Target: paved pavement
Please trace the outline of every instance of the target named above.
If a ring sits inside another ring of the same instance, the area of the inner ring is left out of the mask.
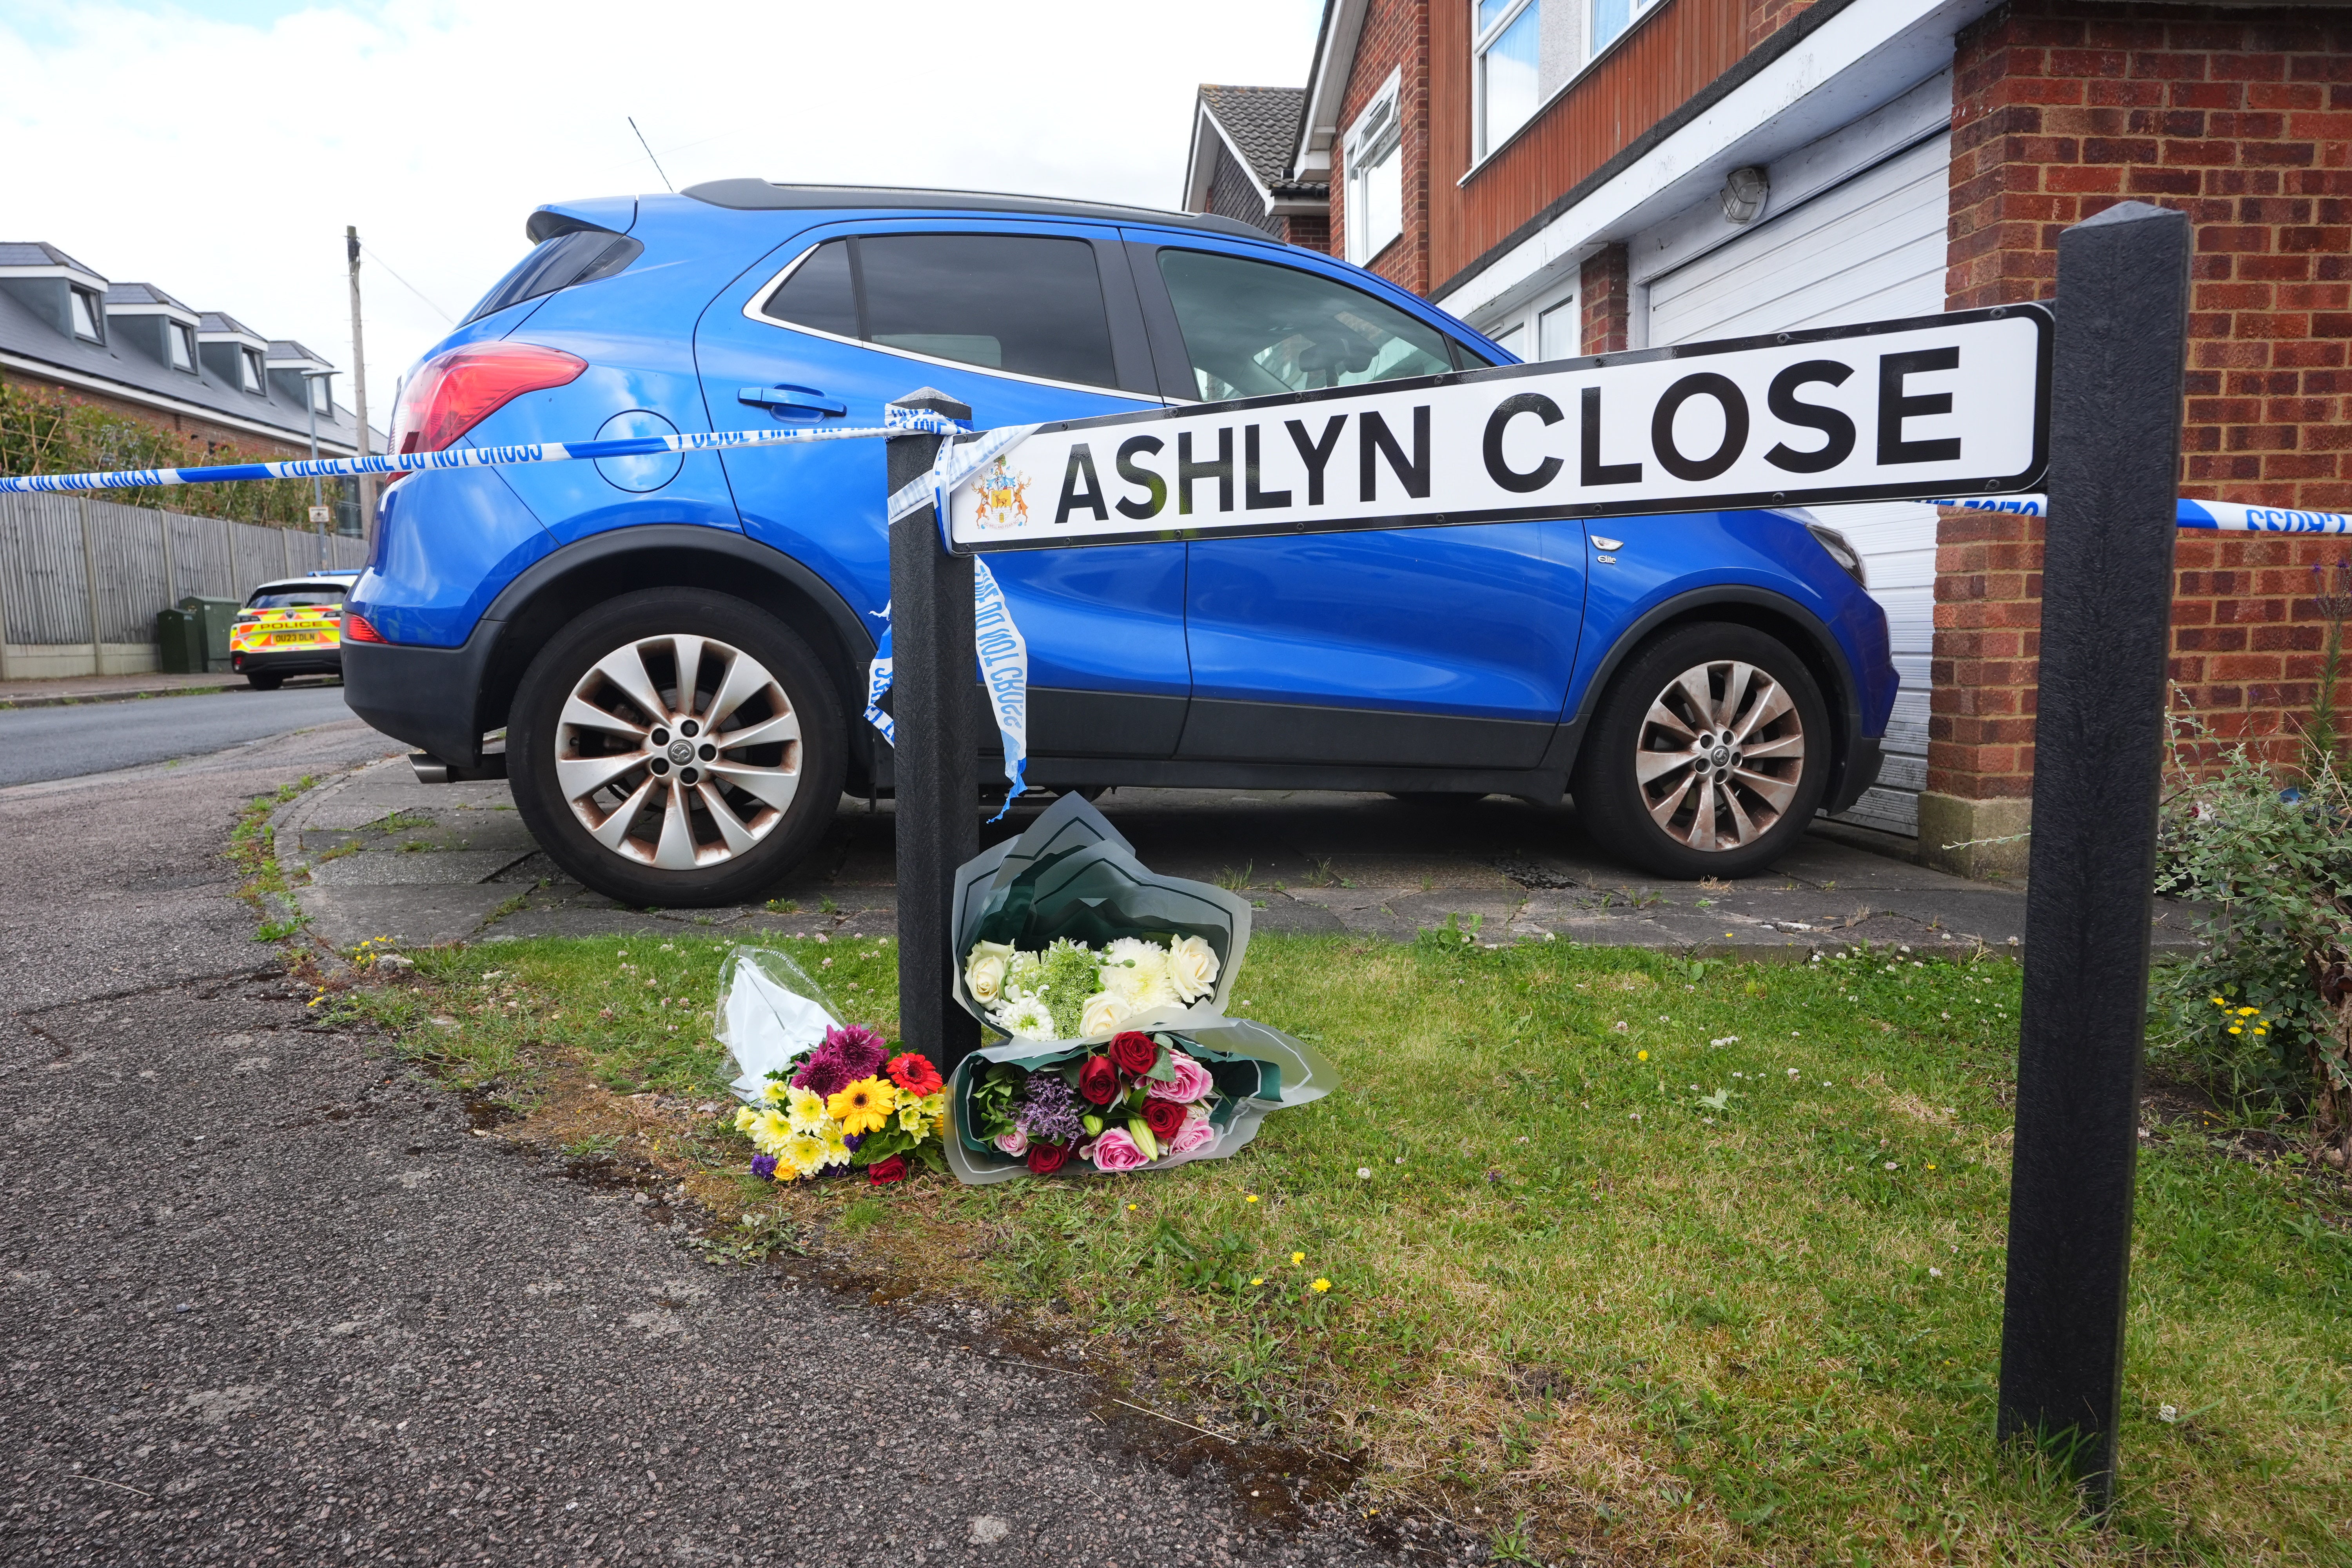
[[[961,1310],[876,1307],[808,1272],[709,1269],[677,1245],[687,1220],[654,1194],[592,1187],[473,1130],[464,1103],[399,1068],[368,1037],[320,1029],[234,894],[220,847],[246,797],[394,748],[353,721],[180,766],[0,790],[0,826],[11,847],[0,889],[0,1204],[10,1218],[0,1233],[0,1561],[11,1563],[836,1563],[1343,1564],[1454,1561],[1444,1548],[1389,1549],[1298,1514],[1278,1471],[1233,1468],[1208,1439],[1106,1404],[1089,1380],[1013,1365]]]
[[[245,678],[226,671],[197,674],[179,674],[152,671],[134,674],[0,680],[0,709],[132,700],[142,697],[216,691],[229,687],[245,688]]]
[[[274,692],[255,691],[239,682],[226,690],[137,700],[92,700],[72,704],[0,709],[0,787],[119,770],[148,763],[205,755],[247,742],[332,721],[352,721],[340,683],[289,685]]]
[[[1726,885],[1656,880],[1613,862],[1580,832],[1571,808],[1539,808],[1500,797],[1453,809],[1407,805],[1379,795],[1118,789],[1097,803],[1156,869],[1247,888],[1261,930],[1364,933],[1402,940],[1446,920],[1476,921],[1483,936],[1526,935],[1748,957],[1797,959],[1863,940],[1937,950],[2008,949],[2024,934],[2023,891],[1932,872],[1896,858],[1905,841],[1837,825],[1816,827],[1772,874]],[[632,910],[562,879],[525,832],[504,783],[423,785],[398,762],[370,768],[302,798],[281,814],[278,840],[317,932],[341,949],[383,935],[409,943],[699,928],[731,932],[831,931],[878,935],[895,930],[890,809],[847,801],[818,854],[766,904],[703,910]],[[2179,950],[2187,939],[2177,910],[2159,918],[2158,950]],[[1027,804],[991,835],[1015,831]]]

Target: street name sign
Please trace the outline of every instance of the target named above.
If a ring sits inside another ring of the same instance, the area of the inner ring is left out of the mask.
[[[950,503],[953,547],[989,552],[1177,538],[1360,530],[2034,491],[2047,465],[2053,321],[2046,310],[2024,305],[1358,385],[1041,426],[959,487]]]

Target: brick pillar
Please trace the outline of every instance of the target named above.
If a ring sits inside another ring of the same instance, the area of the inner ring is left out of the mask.
[[[2343,117],[2352,15],[2321,10],[2134,12],[2085,0],[2013,0],[1957,40],[1947,287],[1949,310],[2048,298],[2054,280],[2056,234],[2119,200],[2138,199],[2187,211],[2198,231],[2183,437],[2182,494],[2278,506],[2352,510],[2352,187]],[[1939,527],[1927,793],[1921,799],[1922,859],[1966,873],[2023,868],[2022,844],[1945,852],[1940,845],[2007,837],[2028,826],[2041,527],[1990,514],[1947,513]],[[2247,742],[2290,764],[2313,700],[2324,633],[2309,568],[2344,555],[2344,542],[2319,536],[2220,535],[2184,537],[2176,554],[2172,677],[2178,705],[2202,719],[2215,744]]]
[[[1630,309],[1629,257],[1625,244],[1612,243],[1582,263],[1580,275],[1581,352],[1587,355],[1622,351],[1629,347]]]

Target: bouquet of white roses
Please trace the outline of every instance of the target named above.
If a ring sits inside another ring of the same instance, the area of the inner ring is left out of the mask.
[[[1313,1048],[1261,1025],[1223,1016],[1249,938],[1250,905],[1226,889],[1150,872],[1108,821],[1076,794],[1059,797],[1020,837],[970,861],[959,871],[951,979],[959,1003],[1003,1037],[962,1061],[950,1076],[948,1103],[954,1125],[944,1148],[949,1167],[966,1183],[1081,1168],[1106,1174],[1226,1156],[1250,1142],[1266,1111],[1318,1099],[1337,1078]]]
[[[1222,965],[1215,952],[1202,936],[1118,937],[1098,948],[1067,937],[1055,939],[1043,952],[1024,952],[1003,942],[977,942],[965,960],[964,983],[973,1000],[982,1005],[985,1020],[1016,1039],[1041,1040],[1100,1037],[1147,1026],[1211,996]]]

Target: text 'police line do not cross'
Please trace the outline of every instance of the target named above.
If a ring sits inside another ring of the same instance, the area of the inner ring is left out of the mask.
[[[950,510],[953,548],[986,552],[1208,535],[1307,532],[2033,491],[2046,463],[2053,318],[2034,306],[2011,307],[1467,373],[1043,426],[956,492]]]

